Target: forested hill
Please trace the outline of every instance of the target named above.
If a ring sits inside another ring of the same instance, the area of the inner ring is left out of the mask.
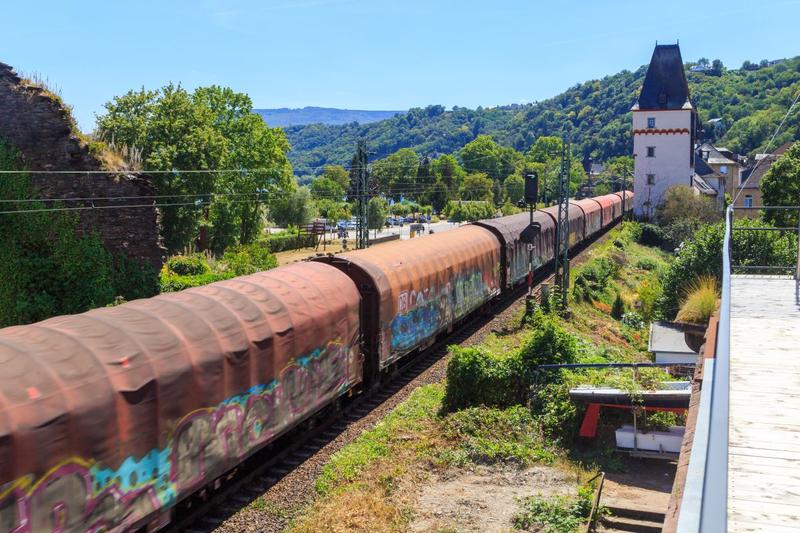
[[[632,146],[630,131],[630,109],[638,94],[646,71],[644,66],[633,72],[626,70],[599,80],[592,80],[572,87],[558,96],[533,104],[471,109],[455,107],[450,111],[439,105],[411,109],[404,114],[370,124],[351,123],[338,126],[315,124],[286,128],[293,150],[290,157],[297,174],[319,173],[324,164],[348,164],[354,151],[357,138],[367,137],[372,159],[380,159],[402,148],[413,148],[420,156],[454,152],[481,134],[490,134],[497,142],[524,151],[541,135],[561,135],[568,132],[578,153],[583,156],[592,155],[596,161],[630,153]],[[750,70],[724,70],[722,74],[687,72],[692,98],[704,123],[707,137],[741,153],[749,153],[761,147],[778,124],[800,86],[800,56],[769,66],[750,65]],[[780,141],[800,138],[797,119],[788,121]]]
[[[314,107],[308,107],[297,109],[284,108],[272,109],[253,109],[256,113],[260,114],[268,125],[281,127],[319,123],[333,125],[339,125],[354,122],[365,124],[389,118],[405,111],[386,111],[356,110],[332,108]]]

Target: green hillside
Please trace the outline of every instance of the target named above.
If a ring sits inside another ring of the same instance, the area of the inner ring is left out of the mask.
[[[418,154],[429,155],[454,152],[481,134],[490,134],[498,142],[522,151],[528,149],[538,135],[569,135],[578,154],[600,160],[631,153],[630,108],[637,96],[647,68],[643,66],[633,72],[626,70],[599,80],[591,80],[570,88],[558,96],[533,104],[471,109],[455,107],[450,111],[439,105],[411,109],[407,113],[370,124],[353,123],[337,126],[317,124],[285,128],[293,148],[290,158],[297,174],[319,173],[324,164],[349,164],[358,137],[368,138],[372,159],[380,159],[402,148],[413,148]],[[777,125],[800,87],[800,56],[767,66],[750,65],[748,70],[724,70],[721,75],[687,72],[693,101],[698,108],[708,138],[741,153],[753,152],[763,145]],[[797,120],[789,120],[780,141],[800,138]],[[721,119],[708,124],[711,119]]]

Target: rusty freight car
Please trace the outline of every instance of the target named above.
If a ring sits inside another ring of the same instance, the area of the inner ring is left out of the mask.
[[[583,200],[571,201],[570,203],[579,207],[584,215],[584,233],[586,239],[590,238],[602,230],[604,226],[603,224],[602,207],[594,198],[581,199]]]
[[[522,231],[530,225],[530,212],[525,212],[503,217],[478,221],[473,224],[490,229],[500,242],[502,251],[501,258],[502,286],[504,290],[510,289],[526,279],[529,269],[529,256],[528,245],[520,239]],[[555,233],[556,221],[549,212],[538,210],[533,213],[533,220],[541,225],[541,230],[534,245],[533,256],[533,267],[534,271],[552,260],[554,255]]]
[[[500,293],[500,243],[489,230],[472,224],[456,229],[408,241],[397,241],[370,248],[317,259],[330,263],[352,277],[362,294],[362,326],[366,356],[365,373],[374,375],[415,349],[429,345],[439,332],[446,329]]]
[[[349,278],[336,269],[320,263],[301,263],[155,298],[0,330],[0,523],[6,531],[103,531],[133,529],[146,525],[190,493],[214,480],[270,441],[361,381],[359,345],[359,293]]]
[[[570,249],[585,239],[584,216],[583,211],[575,204],[569,202],[568,209],[568,228],[569,234],[568,243]],[[541,210],[548,213],[557,221],[558,219],[558,204]]]

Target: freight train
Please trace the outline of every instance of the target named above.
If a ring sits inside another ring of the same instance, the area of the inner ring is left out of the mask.
[[[0,531],[21,532],[122,531],[167,524],[176,504],[220,478],[250,456],[343,396],[363,388],[380,386],[380,377],[406,356],[429,345],[500,294],[524,282],[528,274],[528,248],[519,235],[529,222],[528,212],[484,221],[410,241],[396,241],[375,247],[307,261],[180,292],[0,330]],[[569,244],[574,247],[612,225],[632,206],[633,194],[627,191],[569,203]],[[542,228],[533,252],[535,266],[542,269],[553,260],[557,209],[552,207],[534,213]]]

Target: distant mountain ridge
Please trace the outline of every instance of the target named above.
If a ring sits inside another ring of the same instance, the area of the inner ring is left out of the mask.
[[[269,126],[278,127],[300,126],[311,124],[342,125],[357,122],[361,124],[366,124],[390,118],[406,111],[356,110],[308,106],[303,108],[254,109],[255,112],[261,115]]]
[[[647,67],[643,66],[634,71],[624,70],[616,74],[574,85],[562,93],[540,102],[474,109],[436,105],[411,109],[398,115],[368,124],[348,122],[340,125],[313,124],[284,127],[293,151],[288,155],[297,175],[319,174],[326,164],[349,164],[359,138],[367,138],[371,161],[383,158],[401,148],[411,148],[421,156],[454,153],[481,134],[489,134],[500,144],[522,151],[527,150],[539,136],[569,136],[575,154],[584,160],[604,161],[615,156],[632,154],[631,110],[640,90]],[[725,69],[718,75],[690,70],[692,63],[686,65],[691,99],[697,109],[705,131],[705,140],[718,143],[738,153],[751,154],[766,142],[779,123],[800,87],[800,56],[794,58],[738,69]],[[792,140],[800,140],[800,122],[794,119],[787,122],[775,145]]]

